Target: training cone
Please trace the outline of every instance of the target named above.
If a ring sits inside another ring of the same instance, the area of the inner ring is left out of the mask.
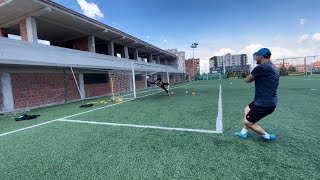
[[[197,93],[193,92],[192,91],[192,95],[195,95]]]
[[[118,98],[117,102],[123,102],[123,99],[122,98]]]
[[[175,94],[175,92],[171,92],[171,94]]]

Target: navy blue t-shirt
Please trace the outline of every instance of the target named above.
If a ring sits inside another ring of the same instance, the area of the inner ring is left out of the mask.
[[[253,71],[250,73],[254,76],[255,80],[255,94],[254,103],[256,106],[269,107],[276,106],[277,104],[277,92],[279,81],[280,73],[279,71],[274,65],[271,61],[268,61],[255,67]]]

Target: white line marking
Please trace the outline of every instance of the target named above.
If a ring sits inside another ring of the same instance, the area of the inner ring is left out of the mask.
[[[215,131],[209,130],[192,129],[182,128],[177,128],[167,127],[155,126],[145,125],[127,124],[114,123],[102,122],[89,121],[75,120],[71,120],[61,119],[57,121],[59,121],[63,122],[80,123],[90,124],[103,125],[115,126],[126,127],[142,128],[149,129],[157,129],[173,131],[180,131],[191,132],[208,133],[212,133],[210,134],[216,133],[220,133]]]
[[[296,80],[305,80],[309,81],[320,80],[320,79],[310,79],[296,78],[289,78],[287,79]]]
[[[222,104],[222,92],[221,83],[220,85],[219,95],[218,106],[218,113],[216,121],[216,131],[219,133],[223,133],[223,126],[222,121],[223,117]]]
[[[0,137],[3,136],[17,132],[29,129],[40,126],[51,123],[52,122],[54,122],[58,120],[54,120],[46,122],[31,126],[24,128],[23,128],[16,130],[0,134]]]
[[[12,131],[0,134],[0,137],[3,136],[17,132],[29,129],[43,125],[53,122],[58,121],[56,120],[64,119],[72,117],[83,114],[91,112],[102,109],[110,107],[121,104],[127,102],[135,100],[133,99],[125,101],[124,101],[120,103],[113,104],[106,106],[98,108],[83,112],[68,116],[60,118],[50,121],[46,122],[31,126],[27,127]],[[144,97],[145,97],[162,92],[164,91],[160,91],[158,92],[142,96],[136,99],[138,99]],[[194,83],[191,83],[183,85],[173,88],[172,89],[178,88],[189,85],[196,83],[197,82],[192,82]]]

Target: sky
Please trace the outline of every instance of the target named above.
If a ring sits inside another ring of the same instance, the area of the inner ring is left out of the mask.
[[[53,1],[85,15],[136,37],[164,49],[171,49],[175,48],[186,53],[186,58],[193,58],[192,50],[190,47],[193,42],[199,44],[195,51],[195,57],[201,59],[201,64],[202,72],[206,72],[208,68],[208,61],[212,56],[219,55],[223,55],[227,53],[236,54],[243,53],[248,54],[250,64],[252,61],[252,54],[261,48],[266,47],[270,49],[274,59],[280,58],[313,55],[320,54],[320,0],[204,0],[53,0]]]

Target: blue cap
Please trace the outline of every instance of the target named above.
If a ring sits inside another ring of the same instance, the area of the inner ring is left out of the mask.
[[[258,56],[262,56],[266,58],[270,58],[271,56],[271,51],[267,48],[261,48],[261,49],[253,54],[254,55]]]

